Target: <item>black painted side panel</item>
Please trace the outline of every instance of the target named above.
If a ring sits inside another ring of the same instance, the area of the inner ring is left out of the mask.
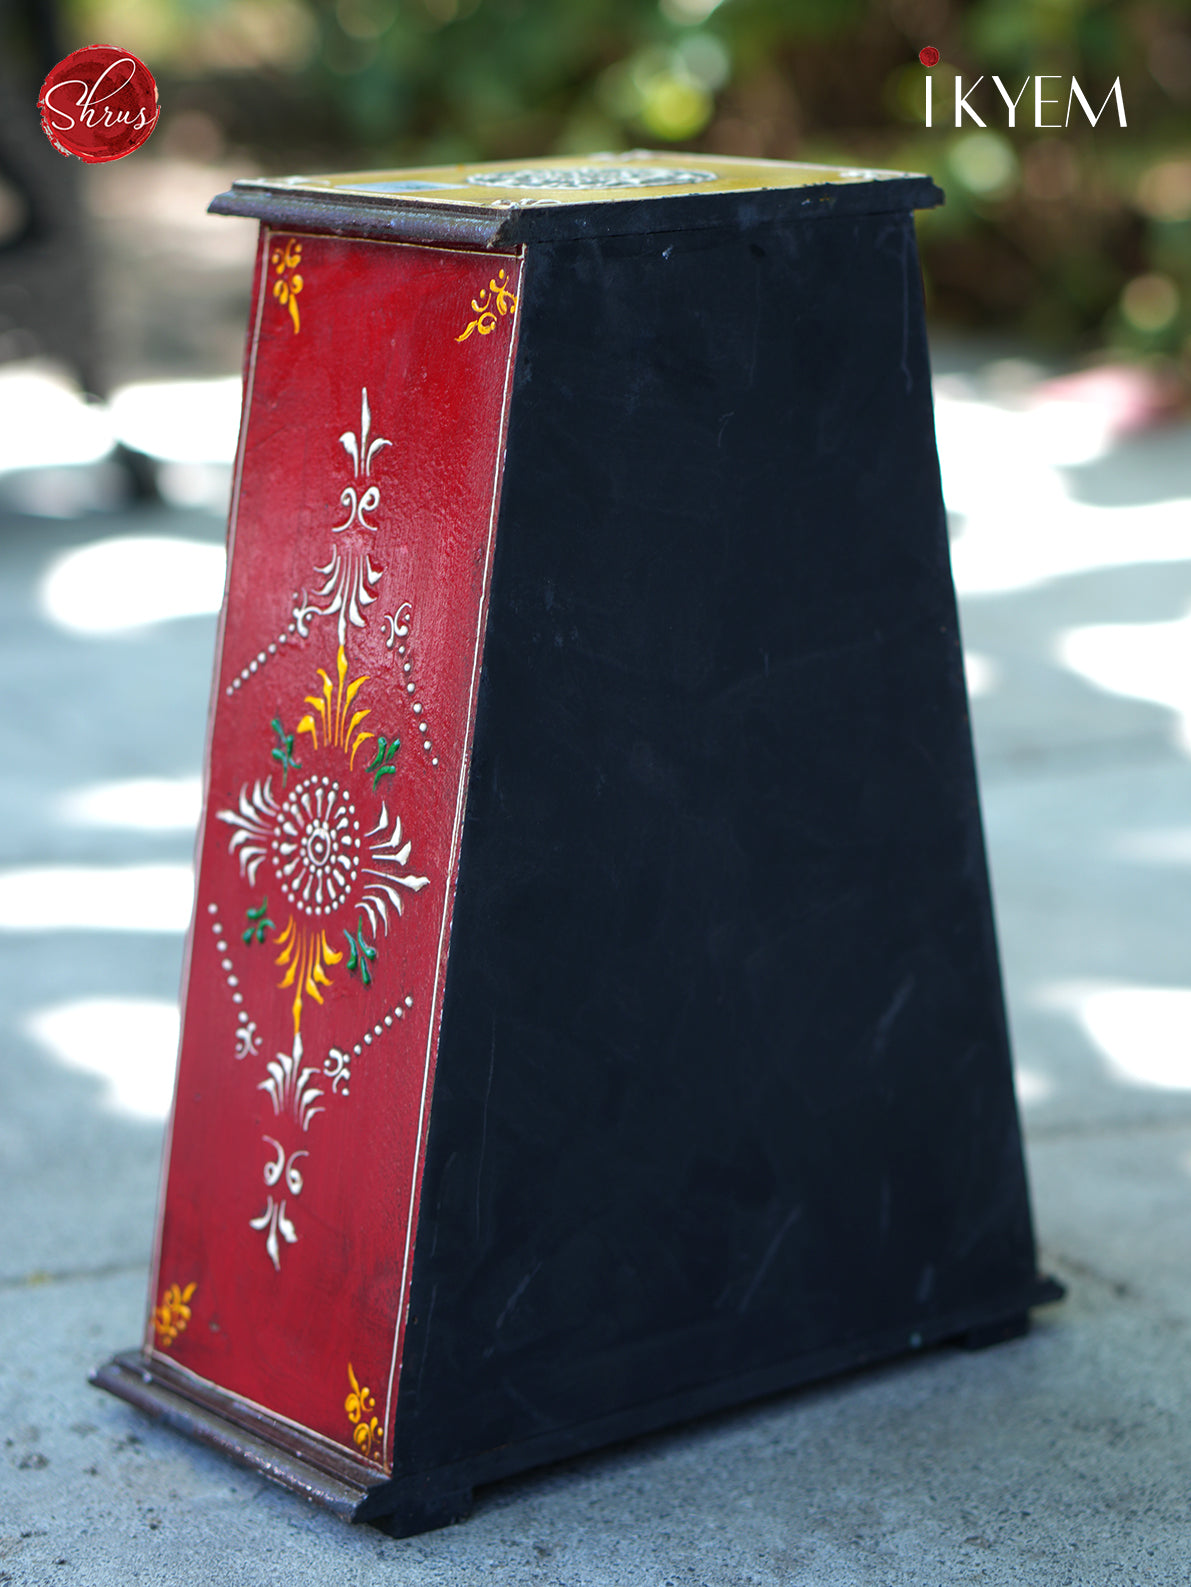
[[[815,1352],[923,1331],[980,1308],[1020,1312],[1034,1278],[1034,1252],[1012,1086],[936,461],[918,267],[909,215],[872,215],[536,246],[529,249],[503,497],[397,1423],[397,1474],[424,1469]]]

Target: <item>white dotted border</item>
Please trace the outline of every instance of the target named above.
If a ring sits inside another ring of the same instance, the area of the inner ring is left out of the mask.
[[[295,604],[291,621],[286,628],[277,638],[258,653],[225,688],[225,695],[231,696],[237,691],[285,645],[290,641],[291,636],[306,638],[309,633],[310,616],[325,615],[319,608],[309,605],[304,589],[300,595],[295,590],[293,597]]]
[[[406,1011],[413,1006],[413,995],[407,995],[404,1000],[403,1005],[396,1005],[390,1013],[386,1013],[381,1020],[377,1022],[370,1032],[366,1032],[362,1038],[362,1043],[356,1043],[352,1050],[353,1056],[360,1056],[362,1052],[362,1045],[370,1045],[375,1038],[383,1033],[384,1029],[392,1026],[394,1018],[403,1019]]]
[[[263,666],[271,656],[277,654],[279,646],[284,645],[288,642],[289,636],[297,632],[296,621],[290,623],[285,631],[280,634],[275,642],[271,643],[263,650],[246,666],[240,672],[225,689],[225,695],[231,696]]]
[[[431,754],[433,745],[430,735],[430,725],[425,716],[423,704],[417,699],[417,684],[412,678],[412,663],[408,656],[406,640],[412,625],[412,603],[404,602],[393,615],[382,618],[389,628],[386,646],[392,651],[395,646],[400,663],[406,694],[411,697],[410,703],[424,752]],[[431,765],[437,766],[439,762],[437,755],[431,755]],[[404,623],[400,622],[403,614],[407,614]]]
[[[216,917],[212,922],[212,931],[216,938],[215,946],[221,956],[220,967],[225,974],[226,983],[232,990],[232,1001],[239,1006],[243,1003],[243,996],[239,989],[239,981],[234,972],[233,962],[228,955],[230,951],[224,932],[224,928],[218,917],[218,907],[213,903],[208,905],[208,913]],[[241,1023],[247,1022],[247,1016],[242,1010],[238,1017]]]
[[[237,1032],[237,1058],[242,1058],[257,1050],[259,1043],[255,1022],[251,1020],[243,1007],[243,995],[239,989],[239,980],[230,953],[230,949],[216,903],[209,903],[207,907],[208,913],[212,917],[211,928],[215,941],[215,947],[220,956],[220,968],[230,991],[233,1003],[237,1006],[237,1021],[240,1028]]]
[[[343,1095],[348,1097],[351,1077],[351,1062],[362,1055],[365,1047],[369,1046],[389,1028],[393,1026],[394,1020],[401,1021],[413,1006],[413,995],[406,994],[402,1003],[394,1006],[348,1051],[332,1046],[323,1065],[323,1075],[333,1081],[332,1090],[338,1092],[339,1082],[343,1081]]]

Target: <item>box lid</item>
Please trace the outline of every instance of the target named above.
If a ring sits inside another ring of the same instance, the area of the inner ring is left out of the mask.
[[[254,217],[278,226],[355,236],[493,248],[547,240],[710,227],[729,223],[743,215],[757,222],[781,217],[897,211],[933,207],[943,201],[943,194],[927,175],[886,170],[644,150],[626,152],[368,172],[240,180],[212,201],[211,212]]]

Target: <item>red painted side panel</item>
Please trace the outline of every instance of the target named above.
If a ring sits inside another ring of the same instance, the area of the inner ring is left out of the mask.
[[[431,1093],[516,325],[517,258],[266,232],[254,311],[232,525],[229,580],[212,727],[196,911],[189,952],[180,1064],[148,1345],[180,1367],[387,1468],[420,1172]]]

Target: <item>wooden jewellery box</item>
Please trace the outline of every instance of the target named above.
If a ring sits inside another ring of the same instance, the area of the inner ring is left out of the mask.
[[[238,182],[212,209],[261,219],[176,1092],[145,1342],[95,1374],[103,1387],[343,1514],[407,1534],[465,1514],[476,1483],[942,1340],[990,1341],[1024,1330],[1029,1307],[1057,1292],[1038,1276],[1007,1039],[939,477],[912,210],[941,201],[930,179],[888,172],[641,152],[506,165]]]

